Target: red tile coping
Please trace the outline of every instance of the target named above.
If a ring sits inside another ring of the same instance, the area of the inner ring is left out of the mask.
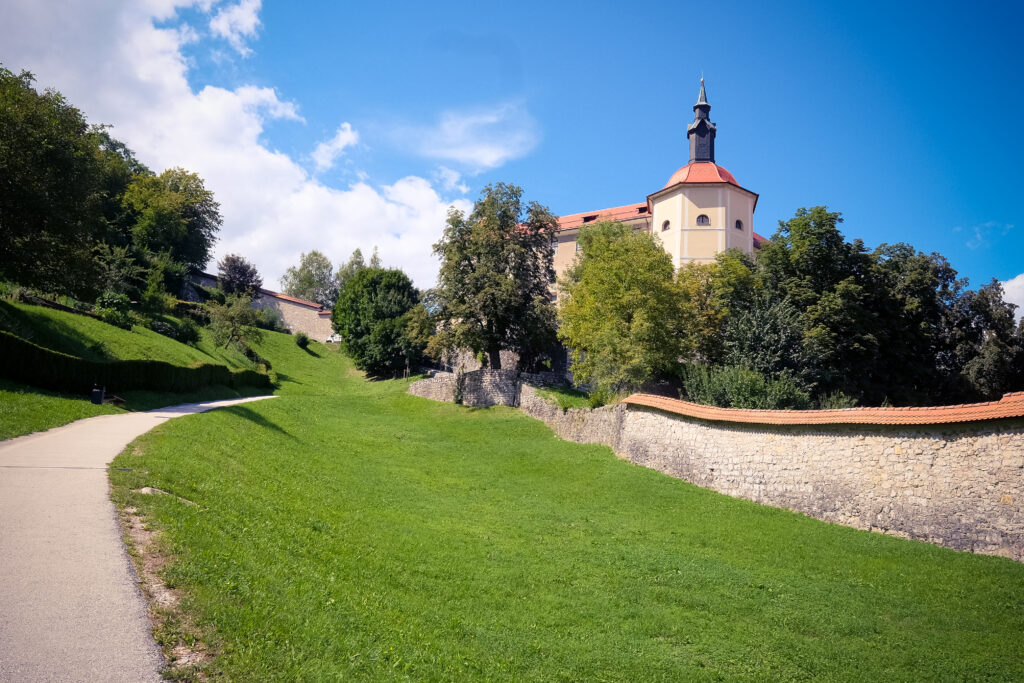
[[[928,425],[971,422],[1024,417],[1024,391],[1005,394],[1001,400],[980,403],[927,407],[869,407],[823,410],[757,410],[713,407],[665,397],[642,393],[629,396],[623,402],[630,405],[644,406],[683,416],[712,421],[757,424],[784,425],[824,425],[847,424],[896,425]]]

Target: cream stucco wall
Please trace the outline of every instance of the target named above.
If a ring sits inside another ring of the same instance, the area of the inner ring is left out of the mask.
[[[653,228],[677,268],[689,262],[712,262],[718,253],[728,248],[739,248],[749,253],[753,251],[753,228],[754,194],[727,183],[708,183],[679,185],[652,197]],[[710,225],[697,225],[699,215],[707,215]],[[742,221],[743,230],[736,230],[736,220]]]

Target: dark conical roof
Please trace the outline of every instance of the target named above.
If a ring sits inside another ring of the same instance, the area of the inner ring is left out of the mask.
[[[703,78],[701,78],[701,84],[697,104],[699,105],[704,104],[708,104],[707,101],[705,87]]]

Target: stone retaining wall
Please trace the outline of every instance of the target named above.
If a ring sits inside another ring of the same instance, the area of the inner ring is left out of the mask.
[[[621,405],[593,410],[562,411],[524,385],[520,401],[521,410],[548,423],[560,437],[580,443],[604,443],[630,461],[728,495],[795,510],[826,521],[926,541],[956,549],[1003,556],[1024,562],[1024,419],[1018,418],[929,426],[867,425],[802,426],[798,425],[759,425],[715,422],[671,414],[647,407]]]

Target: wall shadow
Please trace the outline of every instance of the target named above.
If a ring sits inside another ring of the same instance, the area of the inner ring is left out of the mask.
[[[295,440],[296,438],[288,432],[262,415],[254,411],[245,405],[241,404],[239,405],[229,406],[217,409],[219,410],[230,413],[260,426],[279,433]]]

